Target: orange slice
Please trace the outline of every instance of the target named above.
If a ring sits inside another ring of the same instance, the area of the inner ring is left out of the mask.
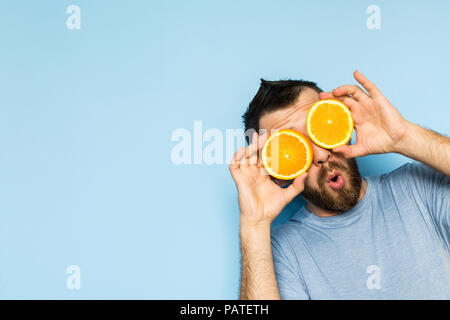
[[[320,100],[313,104],[309,111],[308,111],[306,124],[307,126],[307,132],[312,141],[323,148],[330,149],[346,144],[350,140],[353,130],[353,121],[351,113],[345,104],[337,100],[331,99]]]
[[[278,179],[289,180],[293,179],[308,170],[313,158],[313,150],[310,142],[304,135],[297,131],[290,129],[283,129],[271,134],[268,138],[261,152],[261,159],[265,168],[270,175]]]

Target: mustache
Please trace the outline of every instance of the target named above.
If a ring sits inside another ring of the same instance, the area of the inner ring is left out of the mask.
[[[324,184],[327,180],[329,173],[330,173],[334,170],[340,171],[341,173],[348,172],[349,168],[341,163],[340,162],[332,161],[328,161],[327,164],[321,167],[318,176],[318,181],[320,184]]]

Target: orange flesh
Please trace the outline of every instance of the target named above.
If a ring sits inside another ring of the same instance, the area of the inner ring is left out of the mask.
[[[351,130],[349,125],[348,116],[346,112],[340,108],[328,103],[324,103],[317,107],[311,117],[310,122],[310,127],[316,139],[329,145],[333,145],[340,142],[347,137],[348,131]]]
[[[296,173],[307,165],[307,150],[305,144],[296,137],[287,134],[283,134],[273,138],[269,143],[266,153],[268,166],[276,173],[283,176],[289,176]],[[271,156],[273,152],[274,156]]]

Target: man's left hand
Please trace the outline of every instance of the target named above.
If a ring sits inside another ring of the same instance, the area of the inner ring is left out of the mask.
[[[356,137],[356,143],[353,145],[346,145],[334,148],[333,151],[340,153],[346,158],[350,158],[382,153],[397,152],[397,147],[401,142],[403,138],[407,135],[410,123],[405,119],[401,115],[398,111],[371,81],[358,71],[355,71],[353,75],[356,80],[363,86],[367,93],[357,85],[346,85],[338,87],[331,92],[324,92],[320,94],[320,99],[336,99],[342,101],[351,111],[354,122]]]

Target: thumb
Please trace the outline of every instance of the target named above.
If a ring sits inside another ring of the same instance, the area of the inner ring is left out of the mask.
[[[293,182],[288,188],[284,189],[285,195],[286,195],[286,199],[289,203],[292,200],[305,189],[304,188],[305,181],[308,175],[306,172],[301,175],[295,178]]]
[[[352,158],[359,157],[365,155],[363,151],[357,144],[353,145],[345,145],[334,148],[333,149],[332,151],[337,153],[341,153],[345,158]]]

